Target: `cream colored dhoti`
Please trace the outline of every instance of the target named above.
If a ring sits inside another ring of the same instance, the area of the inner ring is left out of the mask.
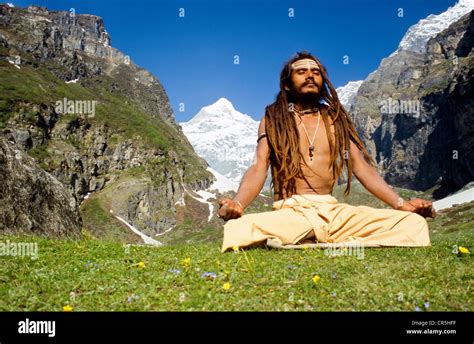
[[[344,243],[356,243],[368,247],[393,246],[406,246],[410,247],[425,246],[431,246],[427,221],[420,215],[415,213],[390,209],[379,209],[366,206],[354,206],[339,202],[331,195],[323,195],[306,194],[302,195],[294,195],[290,198],[273,202],[273,211],[243,215],[237,219],[229,220],[224,226],[223,252],[236,246],[242,248],[264,243],[268,240],[283,246],[308,243],[307,237],[313,237],[313,243],[326,245]]]

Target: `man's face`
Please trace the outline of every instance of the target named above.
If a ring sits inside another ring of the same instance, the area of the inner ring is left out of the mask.
[[[291,81],[293,86],[292,91],[301,95],[306,94],[319,94],[321,90],[323,85],[323,81],[319,66],[313,60],[307,59],[295,61],[295,68],[292,68]]]

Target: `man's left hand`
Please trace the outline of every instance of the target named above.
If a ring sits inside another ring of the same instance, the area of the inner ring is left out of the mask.
[[[436,212],[434,208],[432,206],[432,202],[417,198],[416,199],[412,199],[408,201],[404,201],[402,206],[399,207],[398,210],[414,212],[426,218],[427,217],[435,218],[436,216]]]

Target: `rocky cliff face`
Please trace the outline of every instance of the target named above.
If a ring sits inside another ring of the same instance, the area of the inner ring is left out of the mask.
[[[2,181],[0,185],[0,232],[8,233],[19,232],[26,233],[45,234],[49,236],[79,236],[82,223],[79,214],[78,204],[71,191],[65,188],[59,181],[39,167],[34,160],[12,143],[0,136],[0,177]]]
[[[394,185],[422,191],[436,186],[435,197],[439,198],[460,188],[474,179],[474,154],[472,148],[474,137],[473,101],[474,97],[473,84],[474,54],[472,50],[474,42],[474,13],[470,12],[428,41],[425,48],[418,52],[407,50],[400,50],[383,60],[377,70],[369,75],[359,89],[353,105],[353,116],[360,133],[370,153],[379,164],[387,181]]]
[[[130,58],[111,46],[111,40],[100,18],[92,15],[79,15],[69,12],[54,12],[34,5],[24,9],[0,5],[0,128],[4,137],[29,154],[47,171],[73,193],[78,202],[84,201],[81,207],[85,227],[93,232],[98,228],[106,228],[115,221],[110,211],[120,216],[148,235],[159,233],[178,223],[176,204],[183,196],[185,187],[196,190],[207,188],[215,178],[206,170],[207,162],[199,158],[175,121],[167,96],[161,84],[152,74],[134,65]]]

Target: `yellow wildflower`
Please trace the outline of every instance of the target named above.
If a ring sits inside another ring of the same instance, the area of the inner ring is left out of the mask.
[[[315,284],[319,282],[321,278],[320,277],[319,275],[314,275],[312,279],[313,283],[315,283]]]
[[[64,307],[63,305],[63,311],[65,312],[69,312],[73,311],[73,307],[69,305],[65,305]]]
[[[182,262],[181,264],[183,265],[181,266],[188,267],[190,264],[191,259],[188,257],[189,258],[185,258]]]
[[[145,263],[141,261],[142,262],[140,262],[137,264],[139,268],[145,268],[146,267]]]
[[[235,245],[235,246],[232,247],[232,249],[234,252],[238,252],[239,251],[239,247]]]
[[[222,288],[222,289],[226,291],[230,289],[231,288],[231,284],[229,282],[225,282]]]
[[[459,248],[458,248],[460,253],[463,254],[468,254],[470,253],[469,249],[468,249],[465,247],[459,246]]]

